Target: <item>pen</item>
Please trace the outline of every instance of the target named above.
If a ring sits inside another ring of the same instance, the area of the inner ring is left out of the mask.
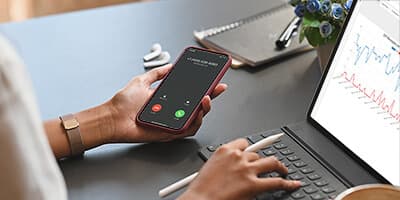
[[[288,47],[290,43],[292,37],[297,31],[300,25],[301,20],[302,19],[296,16],[290,22],[279,37],[279,39],[275,41],[276,46],[278,49],[282,49]]]
[[[198,174],[198,172],[196,172],[191,175],[184,178],[162,189],[158,193],[160,197],[164,197],[184,187],[194,180],[194,179]],[[249,152],[256,152],[272,144],[278,139],[282,136],[284,135],[284,133],[280,133],[268,137],[263,139],[258,142],[247,147],[244,151]]]

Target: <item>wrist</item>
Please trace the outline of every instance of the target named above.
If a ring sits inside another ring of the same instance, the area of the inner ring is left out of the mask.
[[[80,125],[80,129],[82,141],[85,147],[85,149],[89,149],[109,142],[113,134],[114,127],[112,117],[110,110],[106,103],[101,105],[97,106],[74,114]]]

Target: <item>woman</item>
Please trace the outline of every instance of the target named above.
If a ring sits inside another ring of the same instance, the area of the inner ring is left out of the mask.
[[[55,119],[42,123],[35,101],[31,85],[22,63],[7,41],[0,37],[0,176],[0,199],[59,200],[67,200],[66,185],[55,160],[70,156],[74,150],[70,143],[65,129],[62,125],[62,120]],[[127,142],[138,143],[160,141],[168,141],[194,135],[201,125],[203,117],[210,111],[211,97],[215,97],[222,93],[226,88],[226,84],[220,84],[216,87],[211,96],[204,97],[201,102],[202,108],[196,119],[185,133],[178,135],[167,134],[158,130],[137,126],[134,119],[140,108],[154,91],[149,86],[164,76],[172,66],[170,65],[155,69],[134,78],[110,100],[98,106],[74,114],[73,118],[79,122],[79,128],[81,143],[86,150],[106,143]],[[300,186],[299,182],[286,180],[279,178],[257,178],[258,174],[268,171],[277,171],[283,174],[287,174],[287,169],[275,158],[260,158],[258,154],[242,151],[249,145],[245,139],[239,139],[219,148],[216,152],[200,171],[199,175],[179,198],[183,200],[190,199],[230,199],[250,199],[260,192],[278,189],[293,190]],[[219,189],[221,185],[225,186],[224,190]]]

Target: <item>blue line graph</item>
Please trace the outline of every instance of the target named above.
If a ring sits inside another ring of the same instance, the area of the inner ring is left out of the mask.
[[[400,93],[400,58],[398,63],[397,64],[393,64],[391,63],[391,59],[392,53],[382,54],[378,52],[377,51],[375,46],[373,46],[363,45],[359,43],[360,38],[360,34],[358,33],[356,37],[355,43],[356,47],[356,55],[354,63],[354,65],[357,65],[359,61],[364,62],[366,65],[370,62],[376,62],[383,65],[384,67],[384,71],[385,75],[389,76],[393,75],[393,74],[398,76],[398,79],[394,89],[395,92],[399,91]],[[397,56],[399,55],[395,55],[393,56]],[[362,56],[365,55],[364,57]]]

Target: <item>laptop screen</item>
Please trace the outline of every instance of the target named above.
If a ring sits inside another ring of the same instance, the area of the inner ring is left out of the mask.
[[[396,0],[365,0],[357,2],[338,45],[327,74],[319,90],[309,116],[327,131],[388,181],[395,185],[400,185],[400,48],[400,19],[399,12],[400,2]]]

